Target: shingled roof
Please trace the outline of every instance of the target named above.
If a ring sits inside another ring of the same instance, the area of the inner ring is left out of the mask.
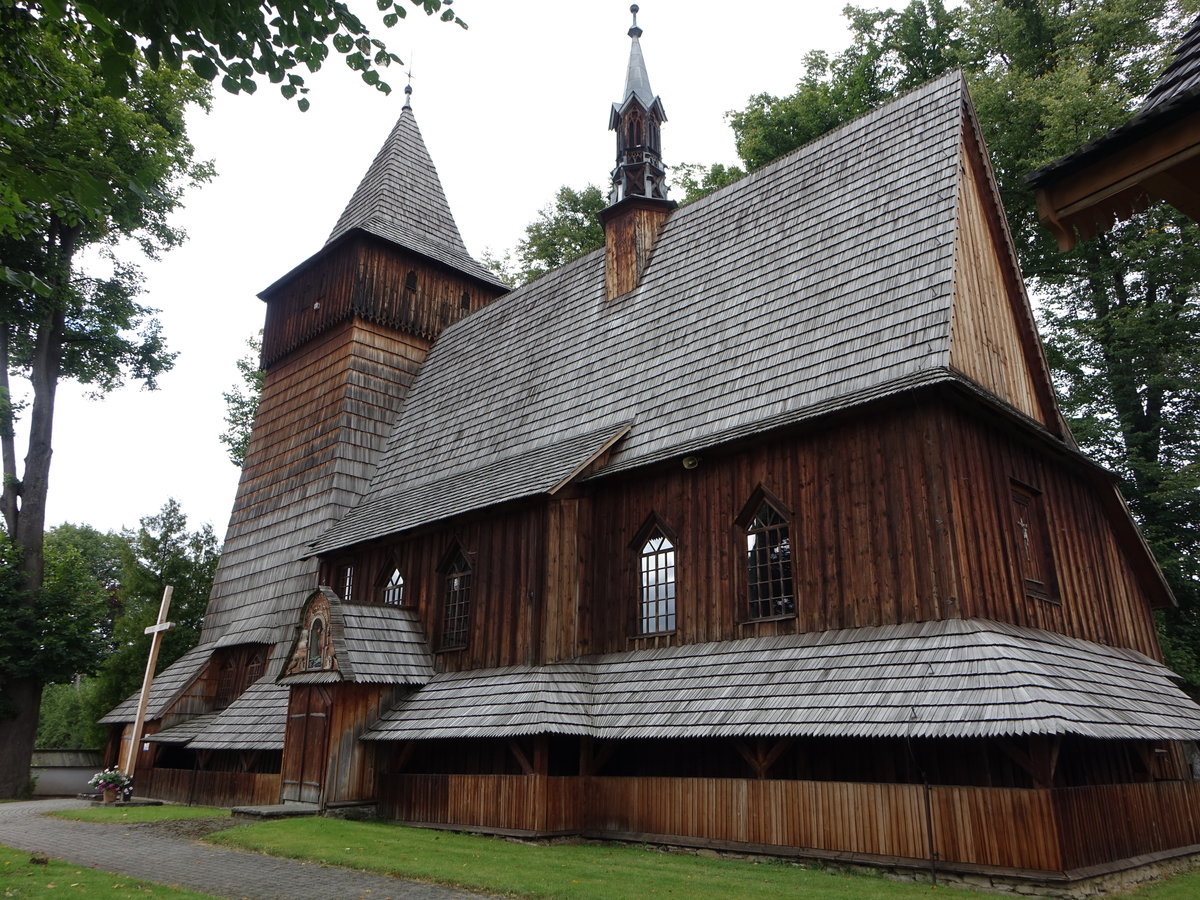
[[[596,251],[494,302],[444,331],[421,370],[363,503],[314,545],[319,553],[429,522],[462,508],[445,493],[470,494],[472,508],[545,492],[555,473],[530,470],[526,461],[545,450],[631,425],[606,462],[602,475],[692,451],[920,384],[956,377],[948,370],[960,143],[969,100],[961,76],[952,72],[842,127],[731,186],[676,211],[664,226],[639,288],[614,302],[604,300],[604,252]],[[576,462],[562,453],[557,475],[567,476]]]
[[[491,283],[503,286],[496,276],[481,265],[467,252],[410,105],[406,102],[396,123],[329,236],[327,246],[354,229],[360,229],[414,251],[464,273]]]
[[[205,642],[191,649],[163,671],[157,674],[153,682],[146,713],[147,720],[159,719],[199,673],[207,661],[215,645]],[[102,724],[114,724],[132,722],[136,719],[137,709],[140,698],[140,691],[133,694],[98,721]]]
[[[962,738],[1069,734],[1098,738],[1190,740],[1200,738],[1200,711],[1173,682],[1165,666],[1131,650],[1114,648],[1050,632],[989,621],[949,620],[799,634],[627,652],[546,665],[440,673],[381,717],[364,738],[370,740],[507,737],[545,732],[618,739],[758,736]]]

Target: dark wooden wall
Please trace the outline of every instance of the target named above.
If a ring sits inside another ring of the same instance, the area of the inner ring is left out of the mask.
[[[545,511],[536,504],[517,504],[485,517],[465,518],[408,539],[379,545],[354,557],[357,602],[382,602],[382,587],[396,566],[404,576],[406,604],[414,606],[421,617],[429,643],[437,653],[437,665],[447,671],[537,662],[540,628],[538,609],[545,577],[544,553],[549,539],[545,527]],[[473,568],[469,636],[466,648],[440,651],[441,612],[446,590],[445,563],[455,547],[460,546]]]
[[[378,586],[397,564],[436,648],[444,584],[439,565],[457,540],[475,567],[470,639],[467,648],[439,655],[439,665],[453,669],[519,664],[674,643],[689,643],[961,617],[981,617],[1033,626],[1159,656],[1146,592],[1133,573],[1099,496],[1112,487],[1008,427],[990,423],[942,395],[930,394],[849,418],[705,457],[694,470],[674,463],[641,473],[585,483],[552,498],[458,521],[360,554],[365,576]],[[745,539],[737,520],[759,488],[772,494],[790,520],[796,615],[776,620],[746,621]],[[631,543],[652,515],[659,517],[677,537],[677,631],[669,636],[637,636],[637,555]],[[1014,480],[1042,492],[1057,591],[1052,599],[1028,596],[1020,567],[1011,489]]]
[[[267,367],[329,328],[355,316],[432,341],[447,325],[480,308],[502,293],[504,289],[483,283],[381,239],[365,234],[355,234],[335,249],[305,264],[262,293],[268,305],[261,358]],[[416,274],[415,287],[409,287],[409,272]]]
[[[1132,648],[1161,660],[1147,592],[1134,576],[1130,548],[1120,545],[1104,507],[1102,494],[1114,489],[1082,476],[1020,439],[1015,432],[987,426],[960,409],[950,408],[938,419],[939,441],[943,446],[949,515],[959,586],[955,599],[960,617],[982,617],[1050,630],[1102,643]],[[1010,487],[1012,479],[1043,493],[1058,596],[1050,601],[1027,596],[1017,562],[1019,533],[1012,526]]]

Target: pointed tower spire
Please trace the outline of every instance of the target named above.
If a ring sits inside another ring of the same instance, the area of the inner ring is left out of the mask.
[[[427,150],[411,107],[412,84],[405,87],[405,102],[397,122],[360,183],[326,242],[327,246],[355,228],[363,230],[487,282],[498,283],[495,277],[468,254],[448,204],[436,170]]]
[[[668,199],[664,165],[661,156],[660,128],[666,117],[662,102],[652,91],[640,43],[642,30],[637,24],[637,4],[630,7],[634,22],[628,31],[631,46],[623,99],[612,106],[609,128],[616,132],[616,165],[612,172],[609,205],[601,214],[606,240],[606,295],[610,300],[636,288],[647,264],[659,231],[676,204]]]
[[[666,200],[665,170],[661,158],[660,128],[666,117],[661,100],[653,94],[640,44],[642,30],[637,24],[638,5],[630,6],[634,24],[627,32],[632,40],[624,94],[621,101],[613,104],[609,127],[617,134],[617,151],[616,166],[613,171],[610,204],[615,204],[628,196],[640,196]]]

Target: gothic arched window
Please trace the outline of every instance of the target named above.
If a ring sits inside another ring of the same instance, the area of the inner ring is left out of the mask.
[[[763,498],[745,529],[749,619],[763,619],[795,614],[795,607],[792,570],[792,555],[788,520],[768,501]]]
[[[445,589],[440,647],[444,649],[465,647],[468,640],[471,598],[472,594],[473,569],[460,547],[455,552],[444,569],[445,581]]]
[[[398,606],[405,606],[405,582],[399,568],[394,568],[387,582],[383,585],[382,594],[382,600],[385,605]]]
[[[655,527],[640,549],[639,560],[639,633],[650,634],[674,631],[676,627],[676,570],[674,546],[661,530]]]

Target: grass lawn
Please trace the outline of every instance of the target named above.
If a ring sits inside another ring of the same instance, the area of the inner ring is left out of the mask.
[[[177,900],[218,900],[212,896],[165,885],[148,882],[52,859],[43,864],[30,863],[32,854],[0,845],[0,898],[35,898],[84,896],[109,900],[124,898],[173,898]]]
[[[694,900],[769,900],[775,898],[814,900],[909,900],[934,898],[981,900],[979,893],[888,881],[880,877],[843,874],[770,861],[725,860],[611,845],[535,846],[469,835],[375,823],[362,823],[320,818],[275,821],[225,830],[206,839],[221,845],[525,898],[569,898],[573,900],[625,900],[632,897],[674,897]]]
[[[163,805],[163,806],[102,807],[98,806],[82,809],[57,811],[49,814],[60,818],[90,822],[118,824],[170,821],[188,819],[230,817],[230,811],[212,807]]]

